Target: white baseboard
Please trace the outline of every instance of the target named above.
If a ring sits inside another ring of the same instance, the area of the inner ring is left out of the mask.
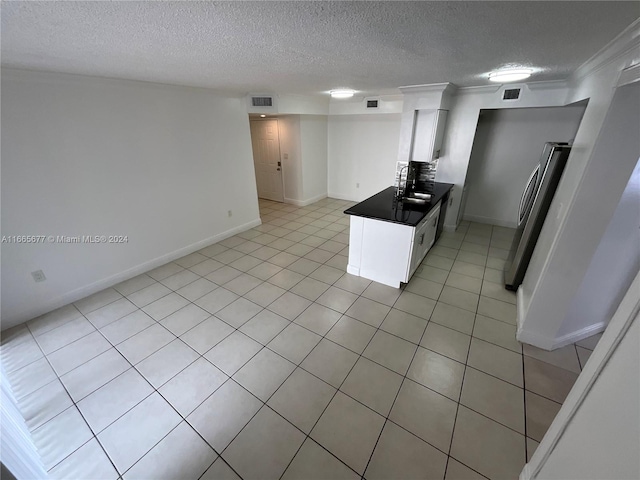
[[[292,199],[288,198],[284,198],[284,203],[291,204],[299,207],[303,207],[311,204],[321,200],[328,197],[326,196],[329,196],[325,193],[316,196],[309,199],[303,200]]]
[[[360,268],[350,265],[348,265],[347,268],[347,273],[351,274],[352,275],[359,276],[360,274]]]
[[[328,195],[329,198],[348,201],[355,201],[355,202],[359,201],[355,196],[347,194],[343,194],[335,192],[329,192]]]
[[[517,332],[520,333],[523,323],[524,311],[523,312],[524,298],[524,294],[523,290],[520,286],[516,292],[516,301],[517,313],[516,318]]]
[[[529,463],[526,463],[523,468],[519,476],[519,480],[529,480],[531,477],[532,472]]]
[[[604,321],[583,328],[574,332],[564,335],[556,339],[553,348],[560,348],[567,345],[572,344],[589,337],[601,332],[605,330],[609,322],[604,322]]]
[[[554,339],[542,336],[535,333],[523,330],[524,315],[525,313],[523,309],[524,301],[524,295],[523,288],[519,287],[516,293],[516,327],[516,338],[519,342],[529,344],[545,350],[551,350],[553,347]]]
[[[551,338],[527,331],[522,329],[523,321],[523,314],[521,306],[523,301],[522,294],[522,287],[517,290],[517,332],[516,337],[518,341],[532,345],[545,350],[553,350],[575,343],[605,330],[609,322],[600,322],[583,328],[573,332],[569,333],[557,338]]]
[[[296,206],[300,206],[298,207],[304,206],[303,203],[305,203],[301,200],[293,199],[284,197],[284,203],[286,204],[290,204]]]
[[[529,344],[544,350],[548,350],[549,351],[553,349],[554,339],[539,335],[535,333],[522,330],[517,330],[516,338],[519,342]]]
[[[471,215],[463,214],[463,220],[479,223],[487,224],[504,227],[511,228],[517,228],[516,222],[511,222],[499,219],[475,215]]]
[[[22,323],[93,294],[182,257],[237,234],[258,226],[262,223],[259,218],[254,220],[166,254],[85,286],[76,289],[37,306],[25,309],[17,314],[2,319],[2,330],[9,328]]]
[[[457,229],[457,225],[445,225],[447,224],[443,225],[443,230],[446,232],[454,233]]]

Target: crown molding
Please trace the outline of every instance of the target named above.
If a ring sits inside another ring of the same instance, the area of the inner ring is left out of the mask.
[[[474,86],[462,87],[457,90],[457,94],[463,94],[486,93],[495,93],[504,87],[502,84],[489,84],[491,85]]]
[[[554,90],[559,89],[568,88],[569,85],[566,79],[560,80],[543,81],[535,82],[531,82],[525,84],[529,90]]]
[[[558,90],[569,88],[567,80],[552,80],[548,81],[531,82],[527,83],[519,82],[504,84],[493,84],[478,86],[460,87],[462,88],[457,89],[457,95],[484,94],[493,94],[498,92],[501,90],[511,88],[525,88],[531,91]]]
[[[453,92],[458,88],[454,84],[447,82],[441,83],[419,85],[405,86],[398,87],[403,95],[409,94],[424,93],[436,93]]]
[[[330,98],[329,100],[330,104],[342,104],[359,103],[368,100],[377,99],[383,101],[402,101],[404,97],[402,94],[373,94],[361,95],[356,94],[352,97],[347,99],[338,99]]]
[[[637,63],[640,59],[640,18],[638,18],[610,42],[574,71],[570,78],[574,81],[581,79],[605,67],[616,60],[634,51],[636,52],[636,57],[633,63]]]
[[[617,86],[622,86],[626,85],[640,81],[640,63],[637,63],[623,70],[620,75]]]

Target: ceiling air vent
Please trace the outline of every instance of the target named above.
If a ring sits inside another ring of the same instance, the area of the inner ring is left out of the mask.
[[[253,96],[255,97],[251,97],[252,105],[252,106],[257,107],[272,107],[273,105],[273,97],[269,96]]]
[[[379,107],[379,101],[376,99],[372,99],[374,100],[367,100],[366,103],[366,108],[371,109],[369,108],[373,108],[375,109]]]
[[[515,100],[519,99],[521,89],[519,88],[515,88],[511,89],[505,89],[503,93],[503,100]]]

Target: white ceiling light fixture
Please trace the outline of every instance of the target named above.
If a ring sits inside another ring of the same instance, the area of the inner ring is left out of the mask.
[[[265,114],[261,114],[260,116],[261,118],[265,118],[267,116]]]
[[[332,98],[342,99],[349,98],[353,97],[355,91],[350,89],[338,89],[336,90],[332,90],[331,89],[330,94]]]
[[[507,82],[511,82],[525,79],[530,77],[533,72],[533,69],[503,69],[505,70],[500,70],[489,73],[489,80],[493,82],[503,83]]]

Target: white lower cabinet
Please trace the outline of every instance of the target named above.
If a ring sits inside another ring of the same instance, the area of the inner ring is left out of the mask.
[[[350,223],[350,234],[349,257],[347,269],[348,273],[366,278],[387,285],[397,288],[402,283],[407,283],[435,241],[440,211],[440,201],[416,227],[396,223],[355,216],[351,216]]]
[[[440,211],[440,202],[416,228],[413,243],[410,268],[408,277],[406,281],[408,281],[422,261],[431,247],[432,247],[435,240]]]

